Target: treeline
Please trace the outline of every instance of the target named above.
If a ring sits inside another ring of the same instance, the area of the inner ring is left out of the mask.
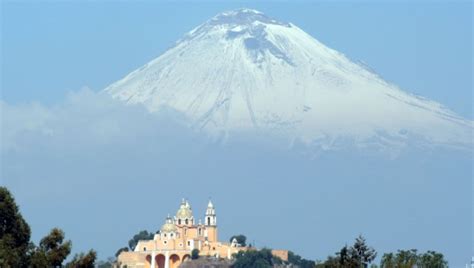
[[[296,254],[290,251],[288,254],[288,261],[284,261],[280,258],[273,255],[271,249],[265,248],[259,250],[255,250],[241,251],[234,255],[235,261],[232,266],[234,268],[249,268],[256,267],[254,268],[275,267],[289,267],[312,268],[316,267],[315,261],[307,260]]]
[[[31,240],[31,231],[29,226],[20,213],[13,197],[6,187],[0,187],[0,267],[10,268],[15,268],[30,267],[34,268],[55,267],[80,268],[94,268],[97,255],[93,249],[88,252],[76,254],[71,261],[64,264],[65,259],[69,256],[72,248],[72,242],[69,240],[65,240],[65,234],[60,228],[53,228],[45,237],[41,239],[39,245],[35,245]]]
[[[372,263],[375,260],[377,253],[373,248],[368,246],[365,239],[361,235],[355,239],[354,244],[349,247],[346,245],[333,256],[328,256],[325,261],[318,261],[315,267],[320,268],[359,268],[363,267],[380,268],[443,268],[448,267],[448,263],[442,254],[434,251],[429,251],[425,253],[418,254],[416,249],[406,250],[399,250],[395,253],[385,253],[383,254],[379,265]]]
[[[418,253],[416,249],[404,250],[399,250],[395,253],[387,253],[383,254],[379,265],[372,263],[378,255],[375,249],[367,245],[366,239],[360,236],[355,239],[354,245],[350,246],[346,245],[333,255],[329,256],[323,261],[316,261],[305,259],[298,255],[290,251],[288,255],[288,261],[284,261],[279,258],[272,255],[270,249],[242,251],[234,255],[235,261],[233,265],[234,268],[290,267],[311,268],[406,268],[443,268],[448,267],[448,263],[442,254],[434,251],[428,251],[424,253]],[[239,239],[245,244],[245,236],[239,234]]]

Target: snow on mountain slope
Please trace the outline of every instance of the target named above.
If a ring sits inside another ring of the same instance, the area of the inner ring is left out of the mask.
[[[459,117],[436,102],[411,95],[388,83],[362,66],[353,62],[342,54],[327,47],[291,23],[283,23],[270,18],[255,10],[242,9],[219,14],[190,32],[163,54],[105,89],[112,96],[131,104],[144,104],[153,113],[164,107],[170,107],[185,114],[192,123],[193,127],[214,135],[231,135],[236,132],[256,131],[273,133],[308,144],[314,144],[329,148],[341,140],[350,140],[361,146],[380,145],[405,145],[413,138],[426,144],[471,147],[473,123]]]

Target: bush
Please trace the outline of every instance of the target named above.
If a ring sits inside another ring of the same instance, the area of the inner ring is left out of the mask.
[[[265,248],[258,251],[256,250],[240,251],[236,254],[234,256],[236,260],[232,267],[235,268],[266,268],[266,267],[270,268],[277,264],[281,264],[283,262],[280,258],[273,256],[271,250]]]
[[[229,242],[232,242],[234,238],[236,239],[238,244],[239,244],[243,247],[247,246],[246,245],[246,239],[247,239],[245,235],[239,234],[241,235],[236,235],[232,236],[229,240]]]
[[[193,249],[191,253],[191,259],[192,259],[194,260],[199,258],[199,250],[197,249]]]

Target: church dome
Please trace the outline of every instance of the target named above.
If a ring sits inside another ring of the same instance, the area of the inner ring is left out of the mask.
[[[170,223],[166,223],[161,227],[160,231],[164,233],[176,232],[177,231],[177,227],[174,224]]]
[[[180,206],[176,214],[176,218],[179,219],[189,219],[193,218],[192,211],[190,206],[188,202],[187,201],[183,201]]]
[[[181,208],[177,211],[176,216],[179,219],[187,219],[185,218],[189,219],[192,218],[192,211],[188,208]]]
[[[175,224],[173,222],[171,218],[171,217],[168,216],[164,225],[161,227],[160,232],[165,233],[177,232],[177,228]]]

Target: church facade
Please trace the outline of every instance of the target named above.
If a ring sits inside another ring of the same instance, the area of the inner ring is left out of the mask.
[[[217,217],[213,203],[209,201],[204,217],[203,223],[200,219],[197,223],[193,215],[191,206],[188,201],[183,199],[175,216],[173,217],[168,216],[159,231],[154,236],[153,240],[145,240],[139,241],[134,250],[130,252],[122,252],[118,257],[117,262],[119,267],[170,268],[178,267],[182,263],[191,258],[191,253],[193,249],[199,249],[199,256],[212,256],[231,259],[233,254],[241,250],[248,250],[248,247],[243,247],[236,242],[235,238],[231,243],[221,242],[218,241]]]

